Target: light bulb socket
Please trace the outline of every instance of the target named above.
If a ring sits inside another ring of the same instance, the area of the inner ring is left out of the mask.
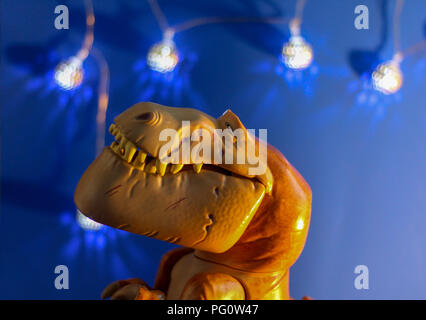
[[[167,28],[163,34],[163,41],[166,42],[173,42],[173,40],[175,33],[174,29],[170,28],[168,28],[168,30]]]
[[[294,18],[290,21],[289,26],[291,36],[299,36],[300,34],[300,29],[301,23],[300,19],[296,18]]]
[[[67,61],[67,63],[71,64],[76,67],[81,67],[82,65],[82,60],[76,56],[74,56],[70,57]]]
[[[403,76],[399,66],[399,60],[390,60],[390,61],[382,63],[378,66],[372,74],[372,80],[374,88],[379,91],[387,95],[392,94],[396,92],[401,88],[403,81]]]
[[[391,61],[391,63],[395,64],[395,65],[399,66],[403,59],[403,54],[400,52],[396,52],[393,57]]]

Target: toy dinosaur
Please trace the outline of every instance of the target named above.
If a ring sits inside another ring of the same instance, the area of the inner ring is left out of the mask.
[[[136,104],[115,118],[110,130],[116,140],[100,154],[83,175],[77,186],[74,197],[77,207],[91,219],[113,227],[184,246],[166,253],[162,258],[153,289],[140,279],[132,279],[116,281],[105,288],[101,298],[150,300],[166,299],[291,299],[289,292],[289,269],[297,259],[303,249],[309,226],[311,206],[311,191],[309,185],[277,149],[267,144],[267,161],[265,173],[257,175],[249,175],[249,164],[209,164],[195,163],[190,159],[180,163],[166,164],[159,159],[160,147],[167,143],[160,139],[160,132],[168,127],[182,133],[182,121],[189,121],[191,132],[198,129],[241,129],[247,132],[237,116],[229,110],[217,119],[195,109],[166,107],[158,104],[145,102]],[[262,141],[254,137],[257,148]]]

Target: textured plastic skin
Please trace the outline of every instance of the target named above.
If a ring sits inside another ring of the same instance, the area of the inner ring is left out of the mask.
[[[167,165],[160,160],[160,149],[166,142],[159,139],[162,129],[171,128],[179,132],[183,130],[181,121],[190,121],[190,133],[201,128],[207,130],[233,128],[246,130],[237,116],[229,110],[217,119],[195,109],[167,107],[147,102],[136,104],[117,117],[110,129],[117,141],[105,149],[84,173],[75,191],[75,202],[80,211],[95,221],[121,229],[183,246],[166,254],[161,261],[153,289],[140,279],[121,280],[108,285],[102,294],[102,298],[147,300],[156,299],[289,299],[289,270],[303,250],[309,226],[312,194],[308,184],[277,149],[267,144],[267,169],[260,175],[250,175],[250,164],[237,164],[236,160],[229,164],[203,164],[196,160],[180,158],[179,163]],[[247,134],[247,141],[254,139],[258,151],[260,141]]]

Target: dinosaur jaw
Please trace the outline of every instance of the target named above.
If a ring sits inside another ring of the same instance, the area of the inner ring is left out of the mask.
[[[156,159],[143,154],[143,149],[133,150],[128,140],[122,140],[104,149],[100,156],[91,164],[82,177],[75,191],[75,202],[80,211],[92,219],[101,223],[135,233],[197,249],[212,252],[224,252],[234,245],[247,227],[265,194],[265,186],[256,180],[232,174],[212,165],[206,165],[201,170],[193,165],[160,167]]]
[[[112,124],[109,130],[116,140],[111,144],[110,149],[120,158],[134,168],[141,171],[152,174],[156,174],[162,176],[170,174],[176,174],[181,171],[192,170],[196,173],[199,173],[203,170],[210,170],[218,172],[224,175],[239,175],[216,165],[197,163],[198,164],[192,163],[184,164],[180,163],[174,164],[163,163],[158,157],[153,156],[147,151],[139,147],[122,133],[115,124]],[[249,179],[251,178],[245,177],[245,178]]]

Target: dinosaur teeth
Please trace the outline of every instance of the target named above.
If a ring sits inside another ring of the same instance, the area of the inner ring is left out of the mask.
[[[117,136],[120,132],[117,126],[113,123],[114,124],[111,124],[109,128],[109,132],[114,136]]]
[[[145,163],[140,163],[137,158],[132,162],[132,165],[137,169],[141,171],[143,171],[145,167]]]
[[[125,137],[116,124],[112,123],[108,130],[115,137],[115,141],[110,146],[111,150],[120,156],[125,161],[135,168],[141,171],[152,174],[158,174],[163,177],[167,171],[168,163],[162,161],[158,158],[152,156],[145,152],[140,149],[131,141]],[[170,174],[176,174],[182,170],[185,164],[172,164],[170,167]],[[203,162],[198,164],[193,164],[193,169],[197,174],[201,172]]]
[[[146,153],[141,150],[139,152],[139,157],[141,162],[145,162],[147,155],[147,153]]]
[[[119,144],[120,148],[124,148],[127,143],[127,141],[128,141],[126,137],[125,137],[120,134],[119,133],[120,139],[120,140]]]
[[[168,164],[166,163],[161,162],[160,159],[157,159],[156,162],[156,167],[158,174],[161,174],[159,175],[164,176],[166,169]]]
[[[145,165],[145,161],[147,154],[142,151],[138,151],[133,162],[132,163],[133,166],[140,170],[144,170]]]
[[[129,163],[130,163],[137,150],[136,146],[131,142],[129,141],[128,140],[124,147],[125,151],[125,152],[123,156],[124,160],[125,160]]]
[[[201,170],[203,165],[202,163],[200,164],[193,164],[193,170],[198,174]]]
[[[155,160],[151,160],[145,167],[144,171],[148,173],[155,174],[157,171],[156,163]]]
[[[178,173],[183,167],[185,165],[181,164],[172,164],[170,170],[171,173],[174,174]]]
[[[117,153],[118,152],[118,148],[119,146],[117,142],[115,140],[110,146],[110,147],[113,151]]]

